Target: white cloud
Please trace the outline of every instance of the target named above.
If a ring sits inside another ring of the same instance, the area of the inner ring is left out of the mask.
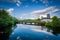
[[[6,11],[11,14],[14,10],[13,8],[10,8]]]
[[[55,13],[60,11],[60,9],[55,9],[55,10],[51,12]]]
[[[21,3],[19,0],[16,2]]]
[[[55,7],[56,6],[53,6],[40,10],[33,11],[32,13],[37,14],[37,13],[40,14],[44,14],[49,12],[52,13],[53,11],[53,13],[60,10]]]
[[[8,0],[8,2],[11,2],[16,3],[17,6],[20,6],[22,2],[20,1],[22,0]]]
[[[21,5],[21,1],[19,0],[17,0],[16,3],[17,6],[20,6]]]
[[[16,3],[17,6],[20,6],[20,4]]]
[[[54,6],[52,6],[41,10],[37,10],[30,13],[36,16],[41,18],[41,16],[47,17],[46,16],[45,14],[50,14],[55,13],[60,11],[60,9],[59,9]]]
[[[21,17],[23,19],[35,19],[39,17],[41,16],[39,15],[46,17],[46,13],[47,14],[51,13],[49,14],[55,13],[59,11],[60,11],[60,9],[59,9],[54,6],[53,6],[40,10],[32,11],[31,13],[27,14],[22,14]]]
[[[32,13],[27,14],[25,13],[20,15],[20,19],[34,19],[34,15],[30,14]]]

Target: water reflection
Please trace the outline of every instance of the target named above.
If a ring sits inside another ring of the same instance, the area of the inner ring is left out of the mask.
[[[37,26],[27,25],[18,24],[17,27],[10,36],[10,40],[60,40],[60,35],[58,36],[56,36],[49,32],[46,32],[44,28],[44,30],[41,30],[41,26]]]
[[[47,32],[47,29],[48,28],[39,26],[29,25],[17,24],[17,26],[13,27],[4,27],[0,28],[0,40],[60,40],[60,35],[56,36],[51,33],[49,29],[48,31],[50,32]]]
[[[0,28],[0,40],[9,40],[9,36],[11,35],[12,31],[13,31],[11,26],[6,27],[5,25],[5,27],[3,26],[1,27]],[[13,29],[14,29],[14,28],[13,27]]]
[[[9,35],[10,35],[12,31],[11,27],[10,29],[6,29],[4,28],[2,29],[1,27],[0,32],[0,40],[5,40],[3,39],[8,40],[9,39]]]

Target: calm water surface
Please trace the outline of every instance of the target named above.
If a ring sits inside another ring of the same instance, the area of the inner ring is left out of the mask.
[[[44,30],[41,30],[41,26],[28,25],[18,24],[17,23],[17,28],[15,28],[9,38],[9,40],[60,40],[60,35],[56,36],[51,33],[46,31],[48,29],[44,28]]]

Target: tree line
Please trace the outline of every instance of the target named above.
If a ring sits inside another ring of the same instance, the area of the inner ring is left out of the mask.
[[[57,16],[53,16],[55,17],[52,17],[52,21],[51,22],[47,22],[45,25],[47,28],[53,30],[53,34],[59,34],[60,32],[60,18],[57,17]]]
[[[9,36],[12,32],[12,27],[16,27],[15,26],[18,21],[18,19],[17,19],[14,17],[13,17],[10,15],[9,14],[6,10],[2,9],[4,10],[0,10],[0,40],[8,40],[9,38]]]

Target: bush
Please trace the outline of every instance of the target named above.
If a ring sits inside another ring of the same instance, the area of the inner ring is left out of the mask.
[[[16,26],[17,19],[13,17],[10,16],[9,13],[4,10],[0,10],[0,39],[3,40],[8,40],[9,36],[10,35],[12,31],[12,26],[13,28],[15,24]],[[1,34],[1,32],[2,32],[2,33]]]
[[[52,29],[54,34],[59,34],[60,32],[60,19],[55,16],[52,18],[52,22],[48,22],[44,25],[49,29]]]

